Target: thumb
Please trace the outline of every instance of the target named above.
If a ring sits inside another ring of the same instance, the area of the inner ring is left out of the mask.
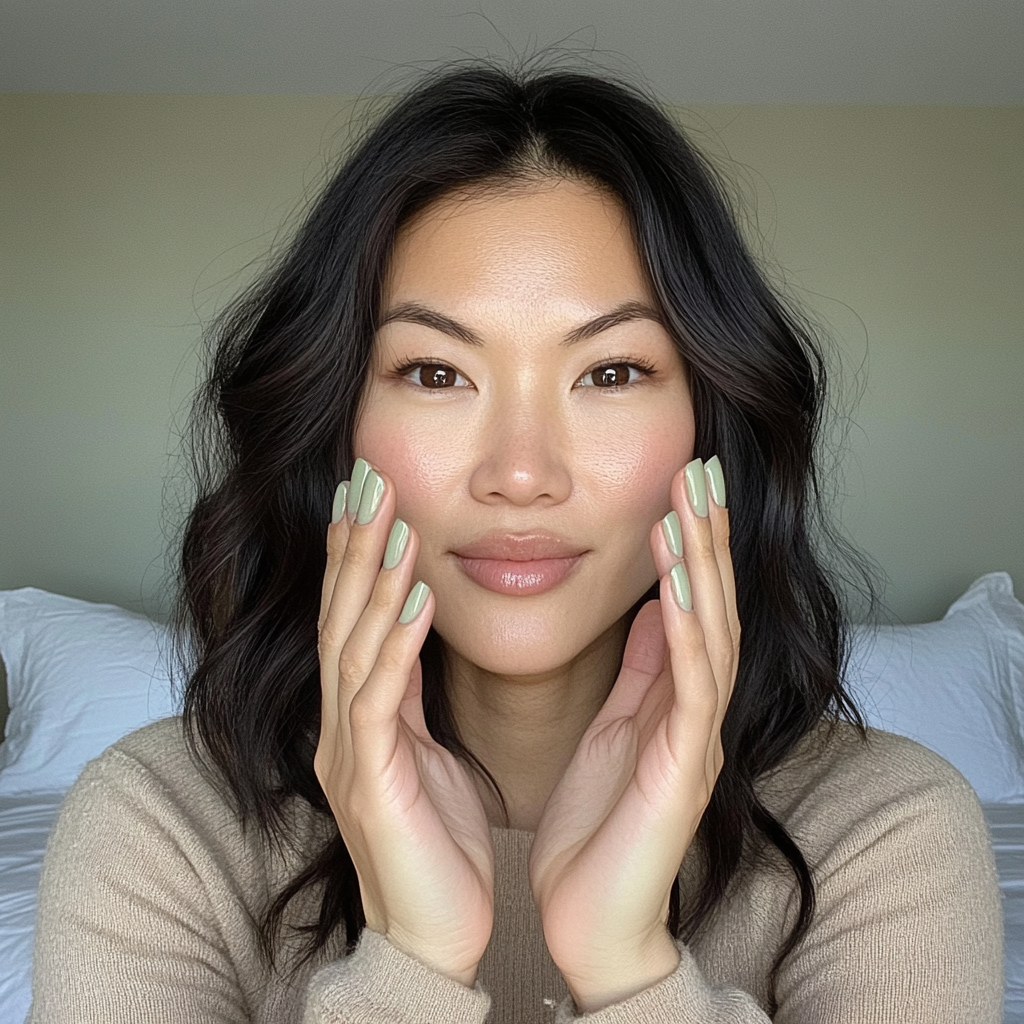
[[[406,690],[399,706],[399,714],[420,741],[431,741],[430,734],[425,722],[422,698],[422,660],[418,657],[410,672]]]
[[[665,669],[667,646],[660,600],[653,600],[643,605],[634,620],[627,639],[620,672],[612,689],[594,724],[599,724],[606,719],[635,716],[650,687]]]

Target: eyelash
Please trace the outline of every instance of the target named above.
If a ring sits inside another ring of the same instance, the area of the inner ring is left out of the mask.
[[[656,377],[657,371],[651,363],[642,357],[632,357],[603,361],[585,372],[580,379],[581,380],[598,371],[607,367],[624,366],[639,370],[643,378]],[[460,376],[455,368],[436,360],[420,359],[403,362],[392,371],[397,378],[406,379],[412,371],[424,367],[436,367],[451,370]],[[635,380],[623,385],[617,385],[610,387],[589,386],[596,390],[617,392],[641,383],[641,380]],[[454,387],[444,388],[430,388],[414,385],[424,391],[435,391],[454,390]]]

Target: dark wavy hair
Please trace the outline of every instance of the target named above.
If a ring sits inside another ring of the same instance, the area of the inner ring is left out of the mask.
[[[701,889],[682,907],[677,882],[671,895],[669,929],[688,940],[715,907],[748,852],[773,847],[789,865],[799,894],[799,914],[776,957],[771,976],[807,929],[815,907],[812,874],[797,844],[761,801],[754,784],[823,719],[864,725],[841,684],[847,638],[838,593],[815,550],[816,536],[837,543],[824,515],[814,456],[825,404],[825,360],[809,329],[773,292],[740,236],[720,179],[660,107],[639,89],[586,71],[506,69],[475,61],[437,71],[399,99],[361,139],[316,201],[288,247],[265,274],[230,306],[216,324],[210,373],[194,404],[191,439],[198,494],[182,535],[177,623],[195,658],[183,699],[186,730],[192,750],[220,777],[244,822],[255,822],[269,840],[288,839],[287,804],[297,797],[328,817],[331,813],[313,769],[320,710],[316,623],[325,558],[325,533],[335,483],[350,476],[356,413],[371,359],[381,288],[396,233],[413,214],[453,190],[556,175],[590,182],[616,196],[630,216],[636,243],[664,320],[688,369],[696,422],[695,457],[720,456],[730,483],[731,542],[743,631],[737,681],[722,731],[725,763],[697,834],[708,868]],[[308,959],[342,926],[351,952],[365,923],[356,873],[341,836],[335,833],[254,923],[263,949],[272,964],[287,904],[304,889],[323,887],[318,919],[307,927],[302,946]],[[460,739],[446,691],[444,642],[432,628],[422,650],[425,716],[434,739],[497,785]]]

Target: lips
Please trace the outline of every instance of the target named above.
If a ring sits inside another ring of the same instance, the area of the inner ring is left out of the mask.
[[[453,553],[461,569],[477,584],[493,592],[523,596],[542,593],[552,589],[565,580],[577,566],[587,549],[557,535],[543,531],[525,535],[491,533],[461,546]]]
[[[453,550],[454,555],[471,559],[494,559],[525,562],[550,559],[573,558],[584,553],[587,549],[559,535],[544,531],[535,531],[528,534],[518,534],[491,532]]]

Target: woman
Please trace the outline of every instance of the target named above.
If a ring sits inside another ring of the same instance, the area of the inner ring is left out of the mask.
[[[839,681],[844,642],[838,602],[810,544],[816,489],[812,458],[825,381],[818,350],[766,285],[746,251],[709,170],[662,113],[632,90],[586,74],[516,74],[476,65],[433,77],[396,104],[327,187],[281,261],[224,320],[206,398],[220,428],[213,480],[201,491],[183,540],[182,616],[200,655],[187,685],[185,715],[129,736],[87,769],[66,803],[46,865],[40,908],[33,1021],[569,1021],[996,1021],[1001,1004],[1001,917],[987,834],[972,790],[947,764],[907,740],[864,730]]]

